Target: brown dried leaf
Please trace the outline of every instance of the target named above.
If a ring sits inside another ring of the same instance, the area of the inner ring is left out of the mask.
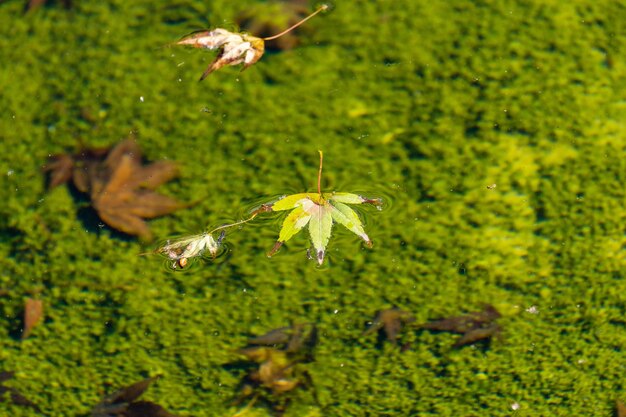
[[[136,166],[131,156],[126,153],[119,158],[119,162],[113,167],[110,169],[112,170],[111,175],[101,193],[96,196],[94,196],[92,192],[92,198],[100,196],[108,197],[115,194],[129,189],[128,184],[132,177]]]
[[[131,137],[120,142],[110,149],[103,164],[110,170],[112,171],[120,164],[121,160],[124,156],[128,156],[135,167],[139,167],[141,165],[142,157],[142,152],[137,142]]]
[[[139,217],[128,213],[116,213],[115,210],[109,210],[105,208],[99,209],[94,205],[101,220],[114,229],[129,235],[138,236],[141,240],[148,241],[152,239],[152,234],[146,222]]]
[[[34,299],[28,298],[25,303],[24,318],[24,327],[21,338],[24,339],[28,337],[31,333],[34,327],[38,325],[41,320],[43,316],[43,301]]]
[[[368,329],[364,333],[365,336],[379,330],[383,330],[387,339],[391,342],[396,344],[398,335],[404,324],[413,322],[416,319],[408,312],[395,307],[390,309],[382,310],[378,312],[374,320]]]
[[[432,330],[453,332],[462,334],[490,323],[501,316],[499,312],[492,305],[486,305],[484,309],[480,311],[461,316],[455,316],[423,324],[422,328]]]
[[[176,163],[169,161],[157,161],[142,167],[134,172],[130,185],[131,188],[143,188],[152,190],[178,176],[179,171]]]
[[[104,398],[100,403],[96,405],[92,411],[92,417],[176,417],[159,405],[148,401],[136,401],[147,389],[152,382],[160,377],[152,377],[123,388],[116,392]]]
[[[148,219],[157,217],[168,214],[186,206],[173,198],[145,190],[147,191],[140,191],[135,193],[135,204],[129,206],[127,210],[129,213],[139,217]]]
[[[453,346],[455,348],[470,344],[483,340],[489,339],[493,336],[497,334],[501,331],[501,327],[497,324],[494,323],[486,327],[474,329],[469,331],[462,336],[455,342]]]
[[[291,326],[288,326],[274,329],[260,336],[255,337],[248,340],[248,345],[263,345],[268,346],[287,343],[289,341],[290,335]]]
[[[439,331],[444,331],[462,334],[462,336],[454,343],[453,347],[459,347],[479,341],[488,339],[495,335],[500,333],[501,327],[493,321],[501,317],[500,313],[491,305],[485,305],[484,309],[480,311],[461,316],[455,316],[423,324],[421,327],[425,329]]]
[[[50,171],[50,184],[55,186],[71,177],[76,188],[82,192],[89,193],[93,207],[102,221],[111,227],[124,233],[137,236],[143,240],[150,240],[153,236],[144,220],[164,215],[187,206],[170,197],[151,191],[179,174],[177,165],[170,161],[158,161],[154,163],[143,165],[141,150],[134,139],[129,138],[108,149],[104,148],[85,149],[74,155],[58,155],[53,157],[43,170]]]
[[[151,383],[158,379],[158,377],[152,377],[135,383],[121,389],[109,396],[105,400],[106,402],[115,403],[129,403],[134,401],[140,397],[148,388]]]
[[[74,163],[73,159],[70,155],[63,154],[59,155],[55,155],[51,156],[46,164],[42,168],[44,172],[49,172],[48,181],[48,189],[50,190],[68,181],[72,176],[72,172]]]

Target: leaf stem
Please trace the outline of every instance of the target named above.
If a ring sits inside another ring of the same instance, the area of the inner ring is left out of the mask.
[[[306,17],[287,29],[275,35],[269,37],[261,38],[265,41],[273,40],[278,38],[282,36],[296,28],[302,24],[322,11],[324,11],[328,9],[330,7],[326,4],[322,4],[317,10]]]
[[[226,224],[218,227],[210,231],[209,234],[213,234],[214,232],[232,227],[244,224],[254,219],[258,214],[259,213],[255,212],[249,218],[235,222],[230,224]]]
[[[322,195],[321,194],[321,182],[323,163],[323,152],[320,150],[319,149],[320,160],[318,176],[318,194]]]

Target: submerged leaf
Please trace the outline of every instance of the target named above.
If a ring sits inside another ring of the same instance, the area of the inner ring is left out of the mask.
[[[460,316],[455,316],[429,322],[422,325],[423,328],[431,330],[446,331],[463,334],[489,324],[502,315],[491,305],[486,305],[483,310]]]
[[[136,401],[158,377],[153,377],[138,382],[123,388],[112,394],[106,397],[92,409],[91,417],[176,417],[159,405],[148,401]]]
[[[455,316],[426,323],[420,326],[425,329],[440,331],[445,331],[462,334],[462,336],[454,343],[453,347],[459,347],[482,340],[486,340],[501,332],[501,327],[494,321],[502,316],[492,305],[486,305],[483,310],[465,315],[461,316]]]
[[[400,332],[404,324],[414,322],[415,319],[411,313],[397,308],[392,308],[390,309],[382,310],[378,312],[374,320],[367,330],[364,333],[365,336],[374,332],[382,330],[384,332],[386,339],[394,344],[396,344],[399,332]]]
[[[257,399],[263,399],[277,411],[283,407],[290,398],[284,394],[311,381],[305,368],[300,367],[305,363],[313,361],[313,350],[317,342],[318,334],[316,325],[308,322],[272,330],[260,336],[249,339],[248,346],[238,350],[238,353],[258,365],[247,373],[242,382],[242,388],[237,403],[248,397],[252,397],[245,409],[250,409]]]
[[[28,337],[32,331],[34,327],[38,325],[42,318],[43,314],[43,301],[35,299],[28,298],[25,303],[24,316],[24,327],[22,335],[22,340]]]
[[[170,161],[159,161],[148,164],[143,164],[141,149],[135,140],[127,139],[110,148],[90,148],[84,149],[73,155],[53,155],[43,169],[49,173],[49,187],[52,188],[71,179],[76,188],[81,192],[89,194],[92,206],[102,221],[111,227],[126,234],[137,236],[144,240],[150,240],[152,235],[145,220],[167,214],[187,206],[170,197],[155,193],[154,189],[178,175],[178,166]]]

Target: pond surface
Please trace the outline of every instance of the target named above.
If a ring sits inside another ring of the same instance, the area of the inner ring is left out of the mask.
[[[302,26],[291,40],[270,49],[249,69],[226,67],[197,82],[217,53],[173,44],[197,29],[221,27],[234,32],[237,21],[252,20],[251,28],[272,32],[302,15],[301,0],[285,5],[256,1],[111,1],[105,2],[53,2],[24,13],[25,0],[0,2],[0,322],[0,371],[16,372],[0,386],[2,416],[86,416],[104,397],[132,384],[159,375],[142,397],[180,416],[444,416],[604,416],[612,413],[617,399],[625,400],[626,272],[626,8],[615,1],[340,1]],[[64,184],[49,191],[41,168],[52,155],[115,145],[133,133],[147,162],[166,160],[177,163],[181,174],[155,191],[192,205],[146,222],[154,238],[146,243],[111,228],[92,209],[89,195]],[[247,218],[260,205],[294,193],[317,192],[318,150],[325,152],[321,189],[384,199],[382,208],[355,206],[373,246],[336,224],[321,267],[310,258],[308,230],[295,235],[271,259],[266,256],[277,240],[285,214],[268,212],[226,233],[222,256],[192,261],[187,269],[172,271],[170,261],[152,253],[162,243]],[[251,338],[286,326],[286,336],[308,346],[287,355],[283,344],[261,350],[285,373],[246,397],[244,382],[256,368],[240,351]],[[484,310],[496,309],[498,330],[491,339],[457,347],[458,333],[421,329],[422,323]],[[396,307],[405,313],[394,344],[367,330],[379,311]],[[41,299],[44,318],[22,339],[24,309]],[[11,404],[9,396],[18,392],[38,407]]]

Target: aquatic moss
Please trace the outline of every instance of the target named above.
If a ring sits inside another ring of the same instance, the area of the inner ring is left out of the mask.
[[[185,33],[209,24],[228,27],[241,10],[258,2],[77,2],[72,10],[49,6],[24,17],[20,1],[0,4],[0,73],[0,171],[4,185],[0,190],[0,288],[6,292],[0,303],[0,366],[19,371],[10,383],[51,415],[85,415],[103,394],[146,376],[165,375],[145,396],[179,414],[201,416],[235,414],[230,402],[241,375],[225,366],[248,337],[296,320],[319,323],[321,341],[310,369],[319,404],[310,390],[297,391],[287,415],[505,416],[519,402],[518,415],[608,415],[613,399],[623,394],[626,296],[624,247],[626,114],[625,7],[614,1],[573,1],[337,2],[332,12],[309,23],[317,28],[292,51],[270,54],[244,73],[230,68],[197,84],[197,76],[213,55],[167,46]],[[373,251],[339,230],[329,249],[328,267],[319,270],[305,259],[306,238],[302,235],[271,260],[264,257],[275,238],[278,219],[260,220],[227,238],[233,250],[223,263],[200,265],[183,274],[168,273],[159,258],[137,255],[149,249],[100,225],[64,187],[46,194],[40,168],[48,154],[75,148],[81,141],[93,146],[108,145],[124,137],[134,129],[149,159],[171,158],[183,164],[183,178],[163,189],[181,200],[201,202],[195,207],[150,222],[155,235],[165,238],[234,220],[264,197],[315,189],[316,149],[325,150],[325,188],[383,195],[390,203],[383,213],[365,214]],[[407,332],[411,349],[405,352],[360,335],[376,309],[396,305],[415,314],[419,321],[475,310],[486,301],[505,311],[503,339],[486,348],[451,349],[454,335]],[[27,340],[18,340],[23,299],[34,294],[45,300],[46,319]],[[35,415],[29,410],[0,403],[0,410],[16,416]],[[261,407],[249,415],[268,415]],[[525,310],[536,305],[537,315]]]

